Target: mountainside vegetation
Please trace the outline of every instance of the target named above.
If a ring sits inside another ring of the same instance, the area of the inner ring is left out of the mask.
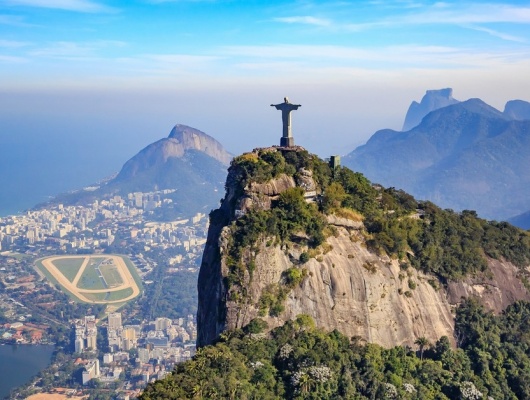
[[[347,399],[508,399],[513,400],[530,398],[530,303],[518,302],[507,308],[502,315],[496,316],[487,312],[475,300],[467,300],[457,310],[455,331],[460,348],[452,349],[447,337],[442,337],[434,344],[421,337],[416,340],[416,348],[398,347],[386,349],[374,344],[362,344],[355,338],[349,338],[336,331],[325,332],[316,328],[310,317],[303,315],[270,332],[267,338],[263,337],[264,321],[256,319],[243,330],[225,332],[215,345],[203,347],[192,360],[178,365],[171,375],[148,385],[140,398],[144,400],[159,399]]]
[[[458,213],[451,210],[444,210],[427,201],[418,201],[403,191],[374,185],[361,174],[342,167],[331,170],[328,164],[303,150],[285,153],[265,151],[255,154],[236,157],[232,163],[231,169],[237,178],[239,194],[250,182],[263,183],[282,174],[296,175],[300,169],[313,171],[320,195],[317,202],[305,202],[303,188],[295,187],[282,192],[272,204],[270,209],[255,209],[236,219],[230,225],[231,230],[228,286],[239,285],[244,290],[243,277],[247,269],[252,276],[253,263],[245,256],[245,250],[252,249],[260,237],[272,238],[280,244],[291,241],[306,242],[310,249],[323,244],[326,237],[333,234],[333,230],[326,221],[326,215],[331,214],[362,220],[364,224],[367,243],[374,251],[397,258],[404,264],[438,276],[442,282],[458,279],[486,269],[486,256],[496,259],[505,259],[521,267],[530,264],[530,234],[503,222],[488,221],[478,218],[476,212],[467,210]],[[219,222],[219,218],[225,218],[224,222],[229,223],[225,210],[220,209],[212,212],[213,220]]]

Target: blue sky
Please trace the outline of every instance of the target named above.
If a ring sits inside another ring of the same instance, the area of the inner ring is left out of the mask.
[[[295,141],[322,156],[347,153],[380,128],[400,129],[410,101],[420,100],[426,90],[452,86],[456,99],[478,97],[501,110],[508,99],[530,99],[530,1],[350,1],[94,0],[1,0],[0,5],[0,147],[37,139],[40,147],[68,145],[69,152],[81,154],[78,159],[98,166],[93,174],[117,170],[125,160],[146,145],[168,134],[174,123],[187,124],[213,135],[233,154],[276,143],[281,135],[281,116],[268,106],[286,97],[303,105],[292,118]],[[83,155],[87,148],[99,149]]]
[[[497,2],[361,1],[277,1],[153,0],[131,1],[53,0],[3,0],[0,6],[0,81],[4,88],[89,88],[130,87],[166,88],[171,85],[245,84],[248,79],[266,84],[283,81],[309,84],[313,81],[331,84],[355,78],[372,79],[390,74],[436,71],[449,74],[459,70],[495,71],[505,67],[528,66],[530,7],[528,2]]]

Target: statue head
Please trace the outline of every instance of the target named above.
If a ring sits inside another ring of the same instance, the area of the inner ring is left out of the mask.
[[[289,101],[288,97],[284,97],[284,103],[289,103]]]

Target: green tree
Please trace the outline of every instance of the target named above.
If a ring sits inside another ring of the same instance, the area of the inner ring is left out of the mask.
[[[341,184],[337,182],[332,182],[326,189],[322,197],[322,201],[321,203],[323,211],[327,213],[342,206],[342,202],[346,199],[347,195],[344,188]]]
[[[423,354],[425,347],[429,346],[430,344],[430,343],[427,338],[426,338],[422,336],[422,337],[417,338],[414,342],[414,344],[418,345],[419,350],[420,354],[420,359],[423,360]]]
[[[259,334],[261,333],[268,328],[268,323],[263,320],[259,318],[254,318],[256,319],[251,320],[248,325],[244,328],[244,331],[250,334]]]

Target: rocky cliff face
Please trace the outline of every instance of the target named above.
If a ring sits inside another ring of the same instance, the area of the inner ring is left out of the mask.
[[[185,150],[192,149],[203,152],[207,155],[215,159],[224,165],[228,165],[233,156],[228,153],[218,141],[203,132],[185,125],[176,124],[168,136],[169,139],[174,139],[180,144],[182,149]]]
[[[454,310],[463,297],[475,296],[497,313],[517,299],[530,299],[530,295],[519,279],[516,267],[509,263],[488,259],[489,271],[471,278],[442,285],[436,277],[402,265],[396,259],[369,251],[364,223],[358,219],[327,215],[327,222],[332,233],[312,254],[299,233],[299,242],[280,243],[272,237],[261,236],[254,245],[243,252],[242,258],[246,264],[252,264],[252,272],[245,271],[243,289],[234,291],[230,282],[229,249],[237,216],[251,211],[268,209],[281,192],[297,186],[303,187],[309,193],[320,190],[310,171],[299,170],[295,178],[283,174],[262,184],[248,183],[242,191],[238,188],[235,171],[231,168],[227,181],[227,193],[220,209],[212,213],[210,229],[199,276],[198,346],[210,344],[225,330],[245,327],[252,319],[259,317],[266,321],[271,329],[301,314],[309,314],[318,326],[328,330],[336,329],[350,337],[356,336],[364,340],[385,346],[412,345],[416,338],[424,336],[433,343],[443,335],[453,338]],[[285,290],[286,276],[292,269],[301,267],[304,272],[301,280]],[[273,302],[280,299],[282,306],[275,315],[263,313],[263,299]],[[310,252],[311,256],[308,261],[303,260],[302,254]]]
[[[377,256],[366,249],[365,243],[358,231],[362,226],[353,228],[338,226],[336,236],[329,237],[326,242],[331,250],[308,261],[305,265],[307,275],[302,284],[291,291],[285,301],[285,311],[278,317],[264,317],[270,327],[282,325],[285,320],[293,319],[300,314],[309,314],[315,321],[317,326],[330,330],[336,329],[350,337],[357,336],[367,341],[387,346],[402,344],[412,345],[416,337],[424,336],[434,341],[443,335],[452,336],[453,320],[450,303],[446,301],[444,291],[434,289],[428,282],[431,277],[412,271],[401,271],[397,261]],[[256,271],[249,287],[250,299],[246,305],[227,304],[226,324],[228,328],[242,327],[258,316],[258,299],[267,288],[281,281],[283,273],[293,266],[292,260],[298,260],[304,247],[295,246],[289,249],[283,249],[278,246],[267,248],[265,243],[261,243],[260,250],[256,257]],[[412,280],[416,286],[413,291],[408,287]]]

